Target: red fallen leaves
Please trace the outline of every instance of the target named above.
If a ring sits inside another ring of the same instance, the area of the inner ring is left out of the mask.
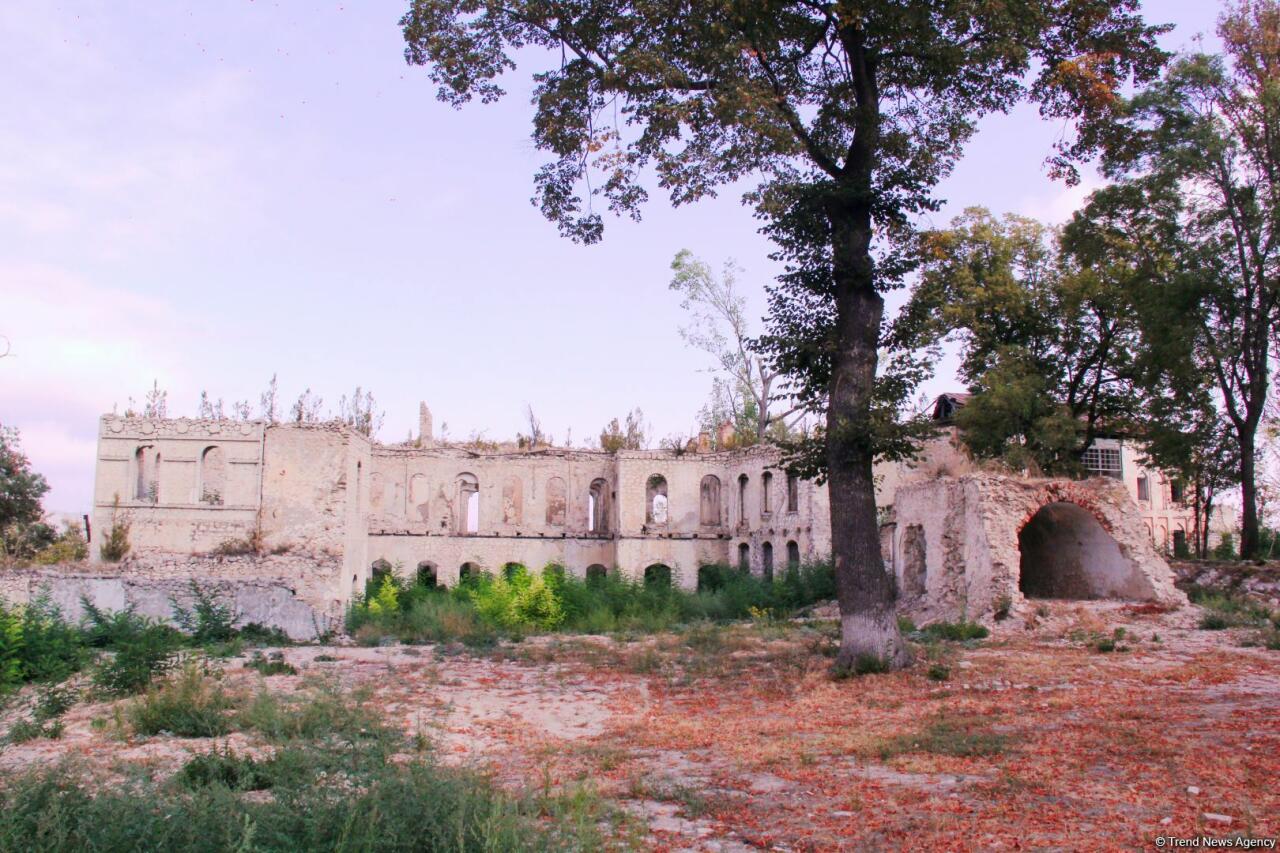
[[[970,664],[941,687],[914,671],[833,684],[816,671],[796,677],[792,695],[778,695],[776,678],[751,674],[732,680],[704,679],[683,687],[650,680],[651,706],[597,741],[620,750],[683,756],[694,770],[681,770],[687,783],[725,792],[728,805],[714,810],[715,835],[798,850],[922,847],[939,850],[1058,848],[1125,849],[1146,845],[1154,836],[1243,831],[1257,837],[1280,831],[1280,657],[1237,650],[1224,635],[1206,652],[1204,632],[1189,634],[1161,620],[1162,610],[1138,606],[1117,611],[1120,617],[1147,616],[1166,638],[1160,645],[1136,642],[1132,651],[1106,656],[1048,637],[1002,636],[980,650],[956,653]],[[1005,747],[991,755],[953,755],[928,749],[879,752],[885,743],[912,742],[936,720],[958,720],[966,727],[1007,736]],[[785,781],[783,789],[754,793],[751,781],[764,773]],[[1230,829],[1202,825],[1205,810],[1234,816]],[[1185,792],[1190,784],[1203,790],[1195,799]],[[631,772],[654,772],[642,763]]]

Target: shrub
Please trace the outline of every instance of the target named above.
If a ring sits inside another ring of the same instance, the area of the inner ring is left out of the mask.
[[[0,601],[0,691],[31,681],[60,681],[81,668],[89,659],[83,638],[78,631],[64,620],[59,609],[42,596],[26,605],[10,608]]]
[[[119,562],[129,553],[130,547],[129,535],[131,530],[131,524],[127,518],[119,518],[119,496],[116,495],[113,503],[112,524],[100,548],[100,554],[103,560],[110,562]]]
[[[142,735],[154,735],[166,732],[179,737],[211,737],[225,734],[232,730],[231,710],[236,706],[236,699],[205,675],[196,664],[189,662],[175,679],[150,689],[127,709],[126,716],[135,731]]]
[[[175,621],[196,643],[225,642],[236,635],[235,623],[240,617],[232,605],[220,603],[213,593],[192,580],[189,585],[192,604],[190,608],[183,607],[176,599],[171,598],[170,603]]]
[[[67,521],[64,525],[63,530],[54,541],[35,555],[34,560],[37,564],[52,565],[62,563],[82,561],[88,557],[88,544],[81,527],[77,522]]]
[[[270,789],[275,783],[269,762],[259,762],[251,757],[236,755],[228,745],[220,752],[216,747],[209,752],[196,754],[183,765],[176,778],[181,785],[189,789],[205,788],[215,784],[238,792]]]
[[[276,651],[265,657],[261,651],[257,651],[245,664],[245,668],[253,669],[265,676],[269,676],[282,674],[297,675],[299,671],[285,660],[282,652]]]
[[[936,622],[926,626],[921,631],[927,637],[939,640],[963,641],[986,638],[989,634],[988,629],[981,624],[964,620],[956,622]]]
[[[949,679],[951,674],[950,667],[944,664],[936,663],[930,666],[927,672],[927,676],[932,680],[937,681],[945,681]]]
[[[114,654],[100,665],[94,679],[95,683],[107,692],[120,695],[138,692],[148,687],[154,679],[167,673],[176,665],[181,638],[175,631],[167,626],[145,621],[136,634],[118,638],[114,644]]]

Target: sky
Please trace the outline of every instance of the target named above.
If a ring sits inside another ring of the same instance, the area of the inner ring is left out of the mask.
[[[709,359],[682,342],[679,297],[668,289],[671,258],[684,247],[716,266],[733,257],[753,318],[765,312],[764,287],[777,272],[756,222],[735,191],[675,210],[656,192],[641,222],[608,221],[603,243],[585,248],[562,238],[530,203],[533,173],[544,160],[531,143],[528,69],[510,78],[505,101],[456,110],[438,102],[424,70],[406,66],[398,20],[408,0],[345,2],[196,2],[8,0],[0,6],[0,112],[0,334],[8,338],[11,356],[0,359],[0,424],[20,428],[24,449],[52,486],[45,509],[77,513],[90,509],[98,416],[141,398],[154,381],[167,390],[170,415],[195,415],[199,395],[255,402],[274,373],[286,402],[309,387],[331,407],[358,385],[372,391],[386,419],[379,438],[397,442],[416,429],[420,399],[454,438],[515,436],[530,404],[554,439],[584,445],[611,419],[640,406],[654,438],[689,433],[710,388]],[[957,169],[938,190],[947,206],[927,224],[942,226],[969,205],[1062,223],[1098,183],[1093,177],[1074,189],[1048,179],[1044,161],[1062,130],[1025,107],[984,121]],[[1147,0],[1147,19],[1176,24],[1163,45],[1188,50],[1196,33],[1211,34],[1219,6],[1195,0]],[[931,394],[957,387],[950,358],[923,390]]]

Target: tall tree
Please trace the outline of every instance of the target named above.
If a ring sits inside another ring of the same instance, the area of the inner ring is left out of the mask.
[[[1104,169],[1118,184],[1094,195],[1087,217],[1104,221],[1142,251],[1150,284],[1143,300],[1154,358],[1173,371],[1188,366],[1196,373],[1212,377],[1219,403],[1237,442],[1242,508],[1241,556],[1255,556],[1259,540],[1256,486],[1257,436],[1268,398],[1272,351],[1280,325],[1280,73],[1280,5],[1274,0],[1247,1],[1227,9],[1217,27],[1227,52],[1222,56],[1195,54],[1178,58],[1161,78],[1125,104],[1122,121],[1100,139],[1105,148]]]
[[[771,295],[772,321],[763,351],[790,377],[801,402],[826,411],[824,468],[831,494],[833,555],[842,620],[841,667],[867,655],[899,665],[909,658],[895,621],[894,586],[881,561],[871,462],[881,450],[876,380],[885,290],[899,286],[911,263],[904,253],[913,215],[939,207],[932,188],[949,172],[980,117],[1031,96],[1049,117],[1084,117],[1085,133],[1060,149],[1061,167],[1091,149],[1096,135],[1087,125],[1111,112],[1117,87],[1130,77],[1150,79],[1164,60],[1151,29],[1135,13],[1138,0],[904,0],[679,3],[660,0],[413,0],[403,23],[409,63],[426,66],[442,100],[455,105],[501,98],[499,78],[520,60],[544,63],[534,74],[534,144],[553,157],[535,175],[536,203],[569,237],[588,242],[600,239],[604,224],[595,204],[637,219],[651,178],[678,206],[714,194],[718,187],[756,175],[759,187],[748,195],[787,268]]]
[[[975,395],[956,417],[971,451],[979,457],[1000,458],[1012,466],[1059,474],[1079,474],[1082,454],[1101,433],[1131,433],[1140,400],[1133,379],[1132,355],[1138,344],[1138,327],[1130,301],[1131,270],[1124,260],[1099,253],[1082,234],[1064,246],[1059,233],[1029,218],[1007,215],[998,221],[986,209],[972,208],[954,220],[950,229],[923,235],[924,259],[921,278],[906,311],[931,318],[942,333],[958,338],[961,345],[960,375]]]
[[[26,527],[40,523],[43,512],[41,502],[49,487],[44,477],[32,469],[30,461],[21,448],[19,433],[16,429],[0,425],[0,553],[12,555]]]
[[[691,322],[679,330],[688,344],[711,355],[717,364],[711,402],[705,410],[702,427],[713,432],[727,418],[746,443],[760,443],[766,439],[771,423],[795,413],[797,406],[776,415],[771,407],[776,395],[775,384],[780,377],[761,353],[752,351],[753,337],[746,311],[746,299],[737,289],[737,268],[733,261],[727,261],[718,277],[708,265],[686,249],[677,253],[671,265],[673,273],[670,289],[682,295],[681,307],[689,313]]]

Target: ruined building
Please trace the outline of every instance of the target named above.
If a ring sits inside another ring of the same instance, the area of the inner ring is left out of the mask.
[[[296,637],[308,637],[337,625],[345,608],[376,568],[384,566],[424,583],[452,586],[468,573],[495,572],[512,563],[538,569],[553,563],[582,578],[616,569],[626,576],[694,588],[701,565],[730,564],[765,577],[829,555],[831,538],[827,488],[789,475],[772,447],[712,452],[705,441],[682,452],[549,448],[484,450],[433,442],[429,411],[422,407],[420,438],[410,444],[383,446],[340,424],[295,424],[103,416],[100,431],[90,549],[96,560],[113,525],[128,524],[130,555],[119,564],[101,564],[91,573],[13,575],[0,582],[0,595],[25,601],[43,587],[72,614],[83,595],[111,609],[131,604],[161,617],[192,579],[219,586],[248,620],[280,625]],[[1023,608],[1028,597],[1112,597],[1180,603],[1169,568],[1154,548],[1137,505],[1120,481],[1110,478],[1033,480],[978,472],[944,437],[911,466],[887,466],[881,470],[882,550],[898,581],[900,609],[922,619],[982,618]]]

